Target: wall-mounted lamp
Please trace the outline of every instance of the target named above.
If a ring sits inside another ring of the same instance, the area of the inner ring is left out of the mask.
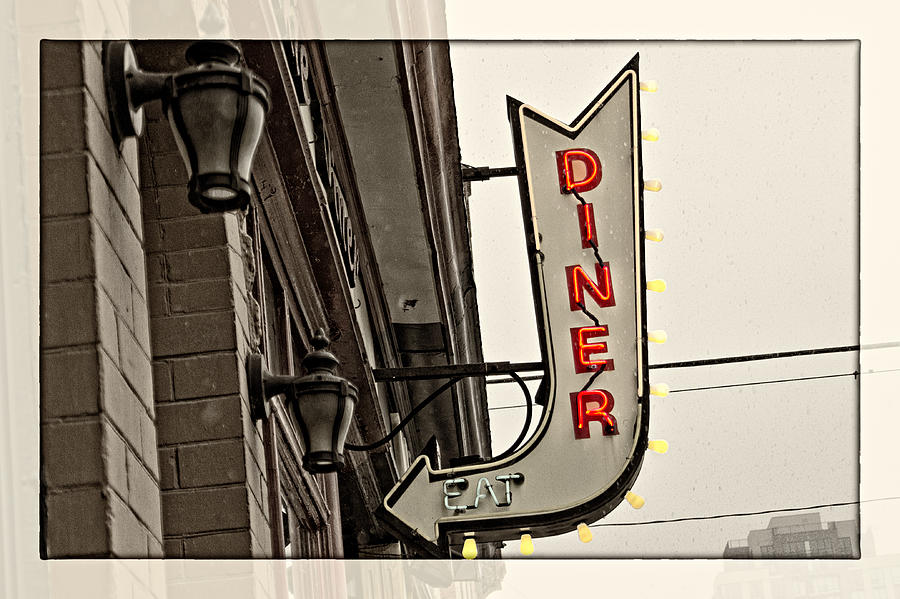
[[[289,408],[299,427],[305,452],[302,458],[302,465],[306,470],[316,473],[338,471],[344,463],[343,450],[359,391],[353,384],[335,374],[339,363],[336,357],[325,349],[330,341],[320,328],[311,342],[315,350],[303,357],[302,366],[306,374],[302,376],[273,375],[264,368],[262,354],[250,354],[247,361],[249,396],[251,407],[251,415],[255,421],[268,415],[268,399],[283,392],[286,396]]]
[[[219,212],[245,208],[250,202],[250,169],[262,132],[269,103],[269,89],[265,82],[250,70],[238,65],[241,55],[237,45],[227,41],[206,40],[193,43],[185,52],[189,67],[174,73],[145,72],[138,67],[133,48],[128,41],[111,41],[104,46],[104,64],[109,112],[117,142],[129,136],[140,136],[144,126],[143,104],[160,98],[189,174],[189,201],[203,212]]]

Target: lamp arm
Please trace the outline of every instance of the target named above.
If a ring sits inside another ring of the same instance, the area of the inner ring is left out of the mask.
[[[269,405],[268,400],[272,397],[281,393],[285,393],[300,377],[285,375],[273,375],[264,367],[262,354],[250,354],[247,358],[247,380],[252,419],[256,421],[267,417],[269,413]]]
[[[126,83],[130,100],[133,107],[137,108],[150,101],[163,98],[166,94],[171,85],[170,81],[171,77],[170,73],[147,72],[136,67],[132,70],[126,72]]]

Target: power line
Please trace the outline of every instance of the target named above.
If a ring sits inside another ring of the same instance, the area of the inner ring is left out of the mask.
[[[859,374],[858,370],[850,373],[845,373],[793,378],[765,381],[758,381],[734,384],[719,385],[715,386],[690,388],[673,390],[670,390],[670,394],[672,393],[694,391],[729,388],[779,383],[823,379],[849,376],[853,375],[855,379]]]
[[[654,369],[681,368],[725,364],[815,355],[865,350],[891,348],[900,347],[900,341],[873,344],[840,346],[823,348],[816,348],[740,356],[735,356],[655,364],[650,364],[647,368]],[[496,384],[514,382],[511,378],[486,380],[486,384]],[[521,378],[526,381],[542,379],[544,375],[534,375]]]
[[[666,363],[649,365],[649,369],[680,368],[735,363],[751,361],[777,359],[791,357],[826,354],[829,353],[839,353],[860,350],[860,345],[845,346],[799,350],[740,356],[725,357],[697,360]]]
[[[764,381],[755,381],[743,383],[721,385],[670,390],[670,394],[674,393],[718,389],[740,387],[779,383],[822,379],[852,376],[856,377],[860,375],[860,372],[854,371],[855,372],[792,378]],[[517,405],[505,406],[489,407],[488,410],[499,410],[519,408],[525,407],[525,404],[515,404]],[[863,372],[864,375],[900,371],[900,369],[890,369],[877,371],[874,370]]]
[[[656,520],[650,521],[615,523],[599,523],[591,524],[590,527],[617,526],[634,526],[681,522],[690,521],[697,521],[750,516],[774,513],[799,511],[856,505],[873,502],[895,500],[900,499],[900,497],[895,496],[857,501],[829,503],[802,507],[793,507],[763,510],[751,512],[741,512],[720,514],[704,516],[698,516]]]

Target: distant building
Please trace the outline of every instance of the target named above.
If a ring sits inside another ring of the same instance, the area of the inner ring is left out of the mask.
[[[746,539],[731,540],[727,543],[723,557],[730,558],[854,558],[860,557],[858,521],[852,520],[822,523],[819,513],[773,517],[766,529],[751,531]]]
[[[741,560],[724,562],[724,570],[715,579],[712,595],[713,599],[891,599],[900,599],[900,555],[875,556],[874,543],[870,532],[862,540],[864,560]],[[828,524],[854,524],[853,520]]]

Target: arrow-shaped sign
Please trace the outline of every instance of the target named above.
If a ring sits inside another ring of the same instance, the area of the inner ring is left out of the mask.
[[[641,169],[638,58],[637,54],[570,126],[508,97],[508,109],[513,134],[541,346],[545,366],[546,405],[535,434],[519,449],[503,459],[434,471],[427,457],[420,456],[383,500],[382,515],[389,526],[407,541],[446,557],[450,546],[458,546],[467,535],[479,542],[513,539],[528,531],[533,536],[555,535],[575,529],[579,523],[597,521],[619,504],[636,479],[646,447],[649,413]]]

